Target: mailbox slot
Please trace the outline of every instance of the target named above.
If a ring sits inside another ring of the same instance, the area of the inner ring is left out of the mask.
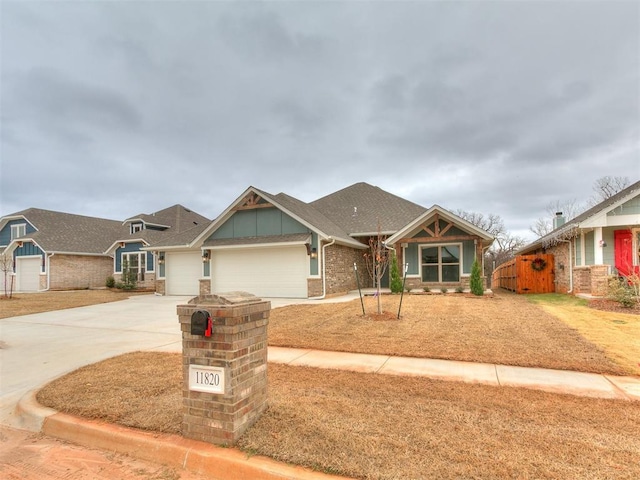
[[[207,336],[207,337],[211,336],[212,330],[212,323],[210,313],[205,310],[197,310],[192,314],[191,319],[191,334],[194,335]]]

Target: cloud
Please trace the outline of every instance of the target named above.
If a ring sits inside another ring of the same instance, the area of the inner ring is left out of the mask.
[[[2,119],[1,214],[33,206],[118,218],[180,203],[213,218],[251,184],[276,194],[282,190],[307,202],[355,182],[366,181],[428,207],[433,204],[502,215],[508,228],[524,230],[542,214],[549,199],[589,197],[593,181],[604,174],[639,178],[640,110],[640,5],[633,2],[551,2],[90,2],[39,3],[7,2],[3,3],[1,93]],[[29,178],[29,189],[16,180]]]

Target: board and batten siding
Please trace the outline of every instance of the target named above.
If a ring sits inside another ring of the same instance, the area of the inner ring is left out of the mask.
[[[38,256],[42,257],[44,253],[39,247],[32,242],[24,242],[22,246],[19,247],[14,250],[14,254],[16,258],[21,257],[27,257]],[[41,272],[46,271],[43,263],[41,260]]]
[[[276,208],[263,208],[251,210],[241,210],[236,212],[213,233],[210,238],[215,239],[269,236],[300,233],[311,233],[309,229],[297,221]]]
[[[11,241],[11,226],[16,225],[26,224],[25,229],[27,235],[35,232],[36,230],[29,222],[23,219],[16,219],[8,222],[0,231],[0,246],[7,246]]]
[[[140,242],[136,242],[134,243],[126,243],[124,247],[119,247],[116,249],[115,260],[115,273],[121,273],[122,271],[121,265],[122,259],[122,253],[133,253],[140,252],[140,250],[144,245]],[[145,269],[145,272],[154,272],[154,257],[152,252],[143,252],[146,253]]]
[[[607,213],[608,218],[609,217],[625,215],[636,215],[640,214],[640,194],[612,210]]]
[[[274,207],[270,208],[261,208],[249,210],[241,210],[237,211],[217,229],[208,239],[237,239],[251,237],[258,237],[275,236],[302,233],[308,233],[312,235],[311,247],[319,250],[317,234],[306,227],[280,210]],[[319,270],[318,259],[313,259],[309,258],[310,275],[318,275]]]

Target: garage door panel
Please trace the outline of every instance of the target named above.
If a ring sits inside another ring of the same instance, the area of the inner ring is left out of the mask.
[[[214,251],[212,258],[212,292],[217,293],[241,290],[262,297],[307,298],[308,259],[304,245],[290,247],[252,248]]]
[[[199,252],[174,252],[165,254],[165,273],[166,293],[169,295],[199,295],[199,280],[202,275],[202,260]]]
[[[18,257],[16,266],[17,274],[17,291],[24,292],[39,291],[39,280],[41,268],[41,257],[33,258],[22,258]]]

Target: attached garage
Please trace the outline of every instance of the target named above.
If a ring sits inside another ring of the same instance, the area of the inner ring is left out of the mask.
[[[17,280],[16,291],[23,292],[34,292],[39,290],[40,280],[41,264],[42,260],[40,256],[35,257],[17,257],[16,262],[16,272]]]
[[[166,294],[171,295],[190,295],[197,296],[199,293],[199,280],[202,276],[203,264],[200,251],[192,252],[167,252],[165,256],[165,274]]]
[[[216,249],[212,250],[211,274],[212,278],[211,287],[212,293],[217,293],[233,291],[246,291],[259,297],[308,298],[307,279],[309,272],[309,262],[307,253],[304,245],[289,245],[287,246],[255,247]]]

